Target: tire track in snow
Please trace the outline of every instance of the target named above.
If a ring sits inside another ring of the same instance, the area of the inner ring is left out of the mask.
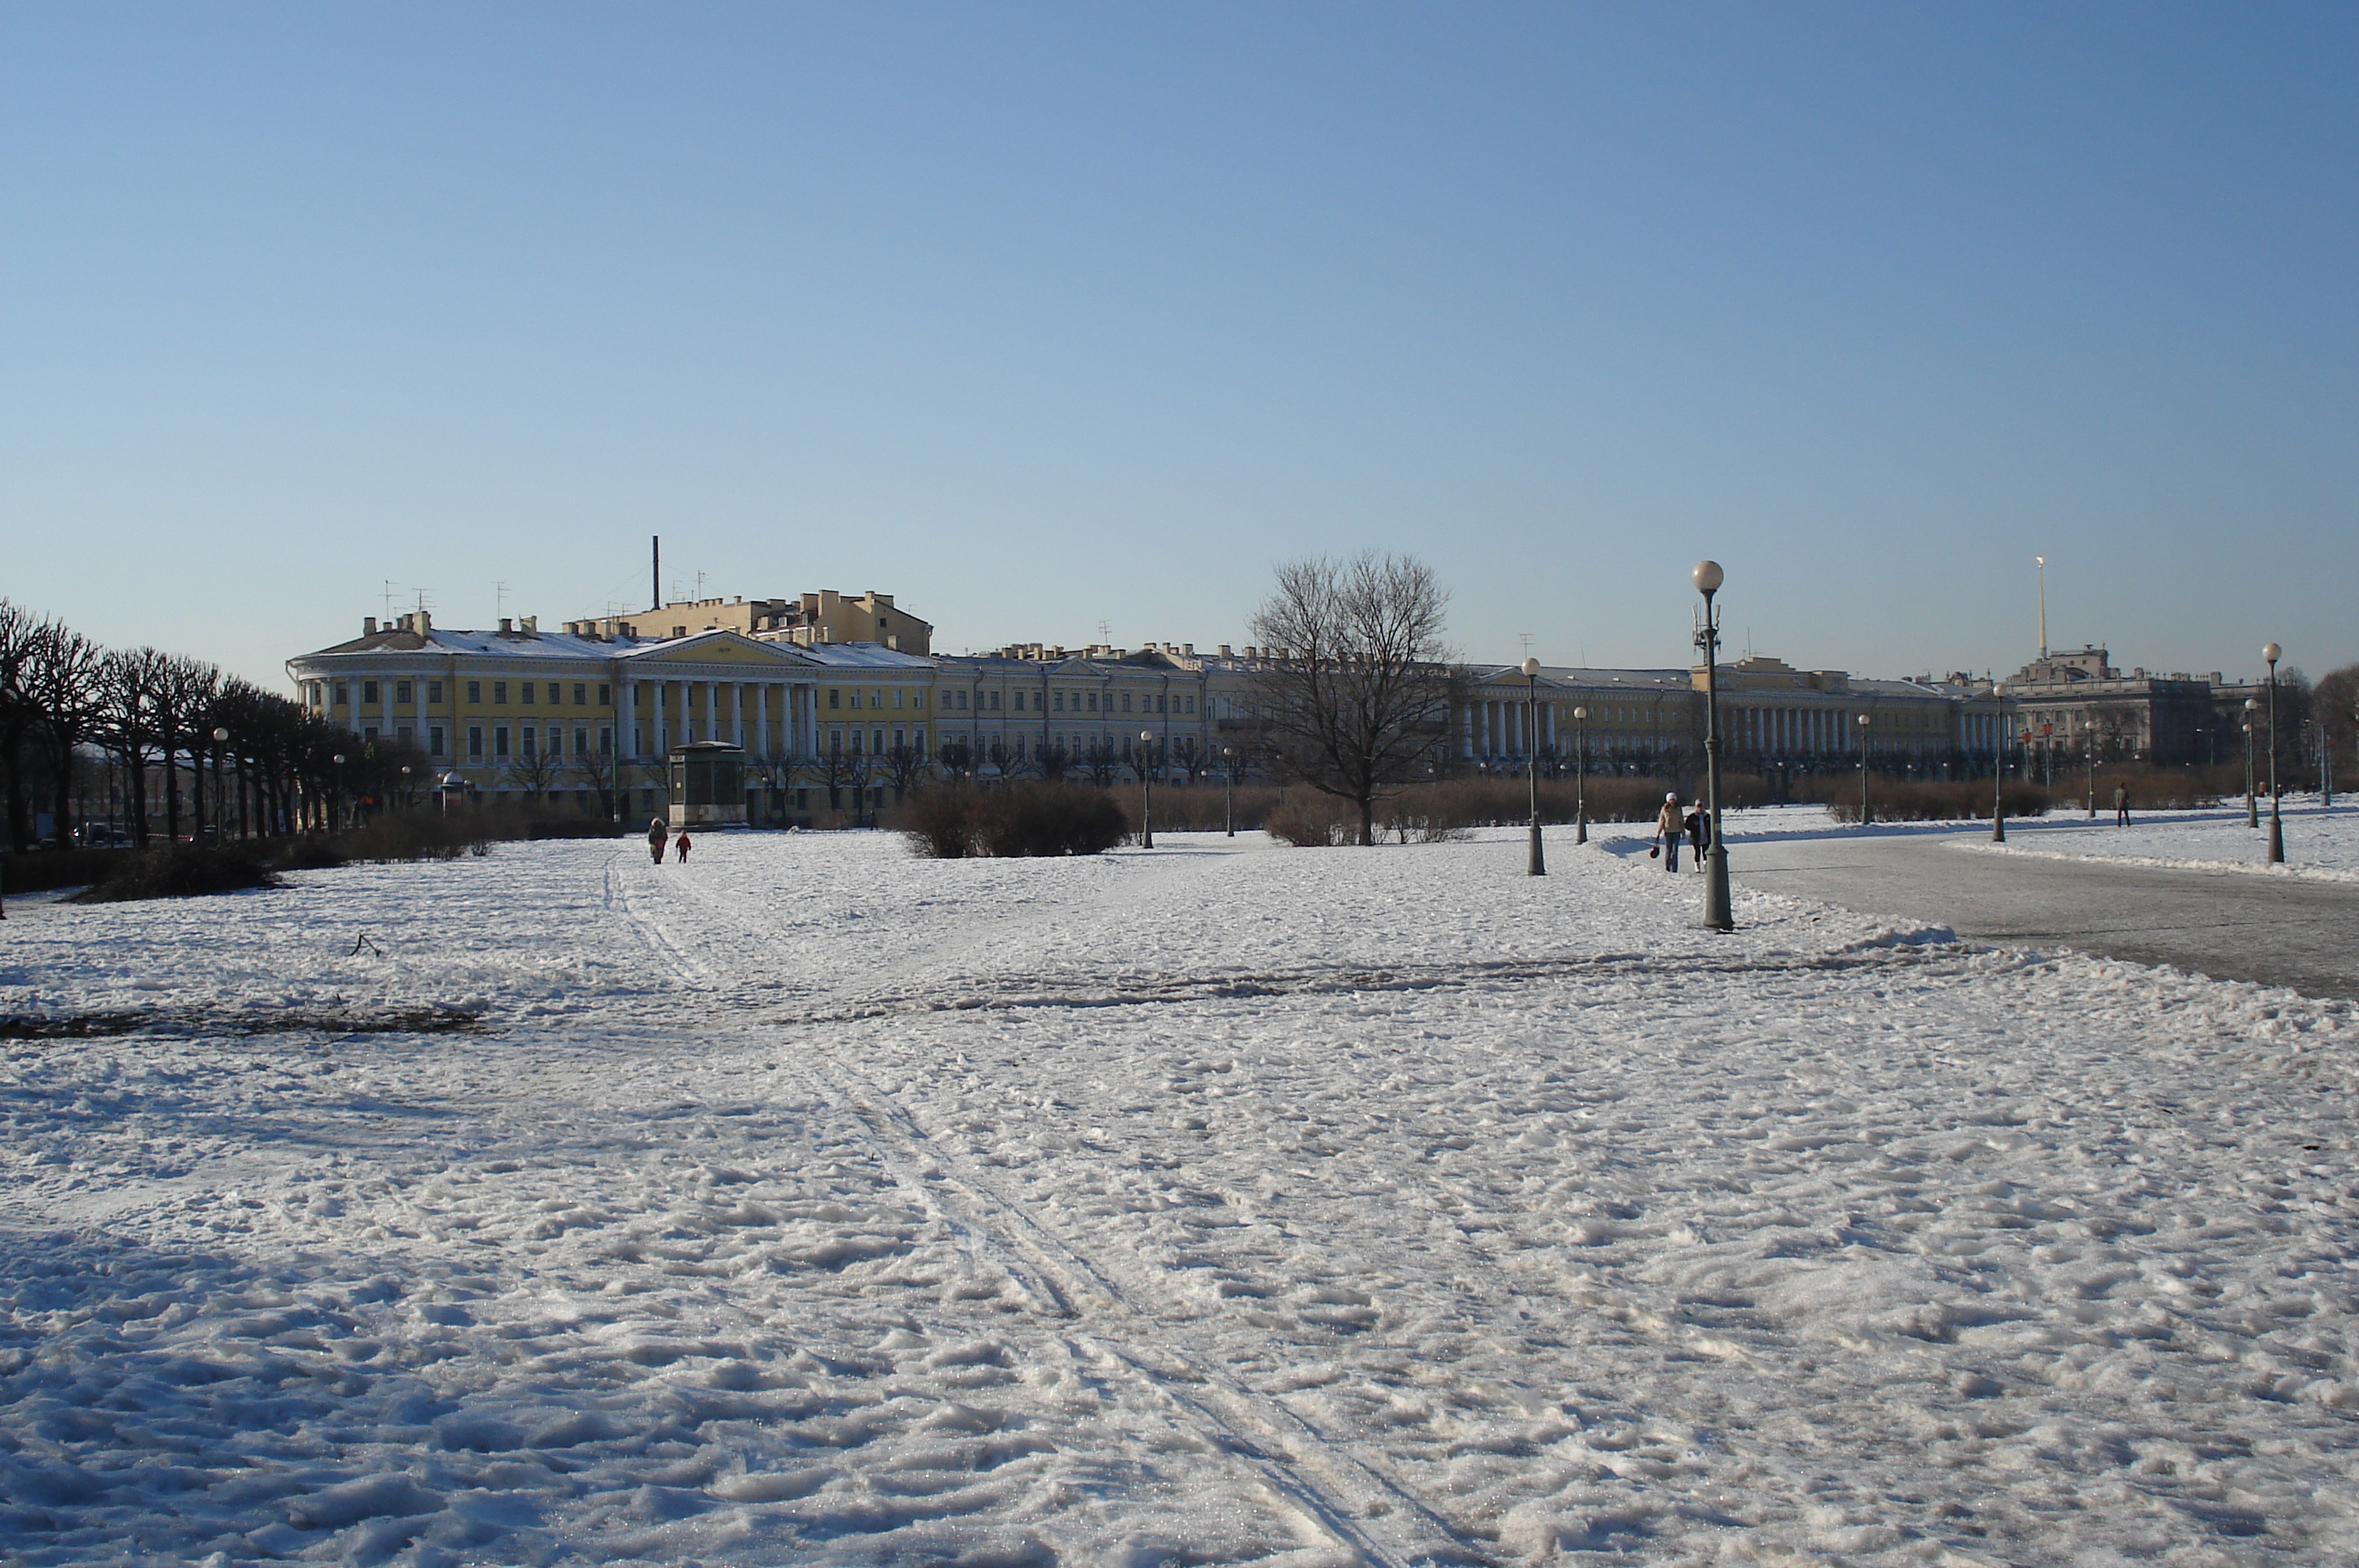
[[[1218,1370],[1219,1356],[1173,1343],[1188,1336],[1183,1326],[1139,1304],[1115,1270],[1065,1242],[997,1190],[963,1155],[931,1139],[906,1113],[883,1101],[878,1086],[859,1070],[808,1054],[797,1058],[832,1090],[835,1105],[863,1127],[880,1163],[897,1184],[1060,1317],[1117,1319],[1132,1339],[1164,1345],[1160,1354],[1097,1331],[1074,1337],[1082,1359],[1147,1393],[1178,1419],[1252,1472],[1307,1525],[1368,1563],[1401,1568],[1416,1564],[1482,1564],[1499,1561],[1488,1548],[1469,1541],[1357,1444],[1338,1442],[1278,1403]],[[692,988],[719,996],[733,989],[672,939],[645,900],[624,890],[614,901]],[[682,880],[665,884],[755,942],[774,947],[777,940],[698,885]],[[619,881],[619,855],[608,871],[610,892]],[[955,1209],[939,1195],[944,1188],[956,1195]]]

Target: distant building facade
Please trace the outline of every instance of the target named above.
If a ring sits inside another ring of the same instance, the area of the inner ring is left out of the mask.
[[[2163,675],[2139,668],[2125,672],[2112,666],[2108,648],[2092,644],[2073,652],[2044,653],[2005,681],[2006,692],[2023,715],[2019,741],[2033,751],[2102,762],[2144,761],[2171,766],[2211,763],[2232,754],[2241,736],[2223,746],[2214,696],[2222,683],[2218,671],[2201,677],[2183,672]]]
[[[1144,734],[1158,772],[1182,778],[1261,770],[1267,728],[1258,711],[1258,676],[1282,650],[1156,643],[1136,648],[1017,644],[983,654],[933,654],[931,626],[874,590],[852,599],[828,589],[790,598],[697,599],[540,631],[535,617],[502,621],[495,631],[440,629],[426,612],[364,625],[360,637],[288,661],[305,705],[364,739],[415,746],[434,773],[479,796],[527,796],[580,809],[636,813],[661,806],[667,754],[682,744],[717,740],[744,747],[756,821],[807,821],[822,811],[881,806],[925,777],[951,772],[995,776],[1133,773]],[[2114,670],[2108,650],[2094,646],[2027,663],[2000,690],[1966,675],[1876,681],[1751,654],[1717,670],[1724,761],[1746,772],[1874,765],[1933,776],[1986,774],[1995,759],[2024,754],[2175,763],[2232,758],[2241,747],[2241,690],[2204,678]],[[1516,770],[1537,758],[1553,771],[1582,757],[1600,770],[1690,775],[1702,760],[1706,681],[1702,669],[1544,668],[1534,683],[1515,666],[1482,663],[1459,670],[1442,754],[1450,768]]]

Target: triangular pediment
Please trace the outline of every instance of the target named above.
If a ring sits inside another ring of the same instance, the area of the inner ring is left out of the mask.
[[[817,662],[788,645],[758,641],[729,628],[721,628],[639,648],[620,656],[624,661],[641,668],[677,665],[743,664],[750,667],[806,671],[818,668]]]

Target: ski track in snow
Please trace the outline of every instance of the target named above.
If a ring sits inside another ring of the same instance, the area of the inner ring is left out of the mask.
[[[921,862],[882,835],[709,835],[690,866],[652,866],[630,842],[504,845],[484,860],[304,874],[280,892],[148,905],[16,904],[0,932],[0,1015],[134,1019],[132,1033],[2,1041],[8,1185],[0,1227],[0,1558],[10,1562],[718,1563],[1705,1562],[2337,1563],[2357,1559],[2350,1007],[2064,953],[1981,951],[1817,905],[1740,890],[1734,936],[1694,930],[1696,884],[1559,838],[1541,880],[1512,832],[1467,843],[1310,853],[1181,834],[1157,851],[1053,862]],[[366,1032],[438,1007],[484,1014],[476,1032]]]

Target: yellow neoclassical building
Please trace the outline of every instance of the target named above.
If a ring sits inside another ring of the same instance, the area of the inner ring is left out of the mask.
[[[364,742],[402,742],[422,753],[439,783],[480,794],[522,793],[592,809],[612,794],[634,809],[660,805],[663,757],[676,746],[696,741],[731,741],[757,757],[808,756],[815,746],[823,664],[800,649],[725,629],[663,638],[539,630],[533,618],[504,622],[494,631],[440,628],[422,612],[378,626],[372,617],[358,638],[291,659],[287,666],[306,707]]]

